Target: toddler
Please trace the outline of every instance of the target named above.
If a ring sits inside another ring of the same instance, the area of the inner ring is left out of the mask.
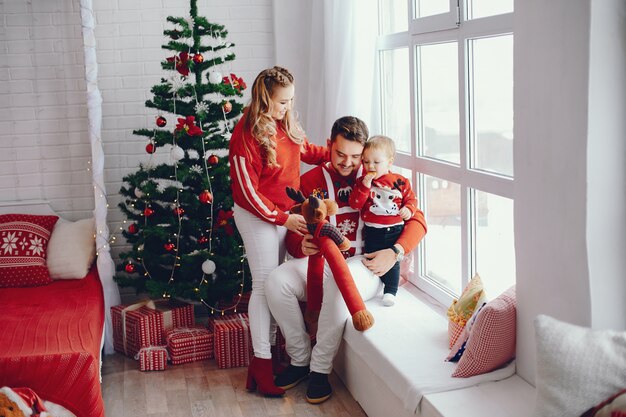
[[[363,235],[365,253],[370,253],[384,249],[392,249],[396,254],[396,262],[390,270],[380,277],[384,285],[384,289],[382,303],[386,306],[394,305],[399,283],[400,271],[399,262],[404,254],[404,249],[396,241],[404,227],[404,221],[410,219],[417,210],[417,200],[410,184],[409,180],[398,174],[389,171],[394,159],[395,147],[393,140],[385,136],[372,136],[365,144],[362,156],[362,164],[366,174],[358,178],[350,197],[350,207],[360,210],[361,218],[364,222]]]

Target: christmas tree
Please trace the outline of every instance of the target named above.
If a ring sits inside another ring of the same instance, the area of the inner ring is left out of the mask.
[[[246,86],[243,80],[229,71],[222,75],[227,62],[234,60],[233,44],[226,42],[227,32],[222,25],[209,23],[205,17],[198,16],[196,0],[191,0],[189,17],[167,17],[171,27],[163,31],[168,41],[162,48],[173,53],[161,63],[168,76],[151,88],[152,99],[146,101],[145,106],[155,110],[155,126],[132,131],[146,139],[146,151],[150,159],[135,172],[125,176],[120,192],[125,200],[118,205],[129,220],[122,233],[133,249],[121,254],[116,281],[122,286],[131,286],[154,297],[176,297],[200,301],[213,310],[234,309],[244,289],[245,277],[249,275],[243,254],[243,243],[234,225],[227,150],[231,131],[243,108],[237,100]],[[155,164],[154,153],[169,153],[169,162]]]

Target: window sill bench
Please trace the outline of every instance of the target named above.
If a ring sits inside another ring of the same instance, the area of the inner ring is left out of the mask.
[[[411,416],[436,417],[497,415],[501,417],[517,417],[528,416],[534,397],[534,388],[515,374],[515,362],[490,373],[469,378],[451,378],[456,364],[443,361],[447,354],[447,319],[424,297],[417,297],[404,287],[400,287],[396,305],[392,307],[383,307],[380,298],[369,300],[366,304],[376,319],[374,327],[366,332],[357,332],[348,322],[341,346],[334,364],[335,371],[369,417],[407,417]]]

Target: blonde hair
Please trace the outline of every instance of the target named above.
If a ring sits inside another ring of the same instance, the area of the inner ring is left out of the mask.
[[[385,151],[389,159],[394,158],[396,150],[394,141],[390,138],[386,136],[380,135],[370,137],[364,145],[364,151],[368,149],[382,150]]]
[[[251,99],[247,110],[244,115],[244,125],[252,134],[259,143],[266,162],[270,166],[278,166],[276,158],[276,144],[273,139],[277,132],[277,123],[281,123],[287,135],[294,143],[301,145],[304,141],[305,135],[292,110],[288,109],[282,121],[275,121],[271,116],[273,108],[272,97],[277,87],[286,87],[293,84],[294,77],[287,69],[277,66],[259,72],[253,84],[251,92]]]

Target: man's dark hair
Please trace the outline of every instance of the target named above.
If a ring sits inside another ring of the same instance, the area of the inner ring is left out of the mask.
[[[369,132],[367,125],[363,121],[356,117],[350,116],[344,116],[335,121],[332,127],[330,141],[334,142],[337,136],[341,135],[348,140],[357,142],[364,145],[368,138]]]

